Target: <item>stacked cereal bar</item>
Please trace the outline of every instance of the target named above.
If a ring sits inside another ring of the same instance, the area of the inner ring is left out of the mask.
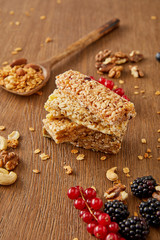
[[[128,120],[135,116],[134,104],[122,98],[112,91],[96,81],[91,79],[87,76],[76,71],[70,70],[56,77],[56,81],[57,89],[51,94],[45,104],[45,108],[49,113],[43,121],[45,129],[49,133],[56,143],[69,142],[76,146],[83,147],[87,149],[91,149],[108,153],[117,153],[120,149],[122,140],[127,128]]]

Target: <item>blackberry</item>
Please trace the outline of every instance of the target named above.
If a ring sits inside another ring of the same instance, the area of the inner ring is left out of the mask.
[[[149,199],[145,202],[141,202],[140,206],[139,207],[140,213],[146,220],[151,225],[157,226],[160,225],[160,201],[158,201],[158,200],[154,198],[151,198]]]
[[[132,239],[141,240],[145,240],[147,235],[148,235],[149,231],[149,226],[147,222],[146,222],[144,218],[138,217],[131,217],[126,220],[124,220],[121,222],[119,222],[120,231],[119,229],[119,231],[122,236],[128,240],[134,240]]]
[[[156,181],[152,176],[143,176],[145,177],[138,178],[134,180],[131,186],[131,190],[134,196],[135,195],[136,197],[143,198],[151,197],[153,192],[155,191]]]
[[[126,219],[129,215],[128,207],[124,203],[117,200],[113,200],[115,201],[109,201],[104,204],[105,205],[104,212],[108,214],[109,214],[109,217],[110,215],[112,221],[118,222],[124,220],[122,219]]]
[[[157,52],[156,54],[156,58],[160,63],[160,52]]]

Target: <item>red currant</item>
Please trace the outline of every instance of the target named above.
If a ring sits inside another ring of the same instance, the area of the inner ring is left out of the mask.
[[[86,201],[89,206],[91,206],[91,199],[87,199]]]
[[[102,225],[99,225],[95,227],[93,232],[94,232],[95,237],[99,239],[104,239],[107,234],[107,228],[106,227]]]
[[[91,201],[91,207],[95,210],[99,210],[103,205],[103,203],[101,199],[99,198],[93,198]]]
[[[96,79],[92,76],[89,77],[94,80]]]
[[[109,232],[116,233],[119,231],[119,225],[115,222],[111,222],[108,227]]]
[[[91,199],[96,197],[96,191],[92,188],[87,188],[85,191],[85,198],[87,199]]]
[[[121,240],[121,236],[118,232],[117,234],[118,240]]]
[[[79,214],[79,215],[81,219],[82,215],[86,212],[89,212],[88,209],[84,209],[82,210],[81,210]]]
[[[95,213],[94,214],[97,219],[98,217],[102,212],[103,211],[97,210],[93,212]]]
[[[111,90],[113,89],[114,85],[113,81],[105,79],[107,80],[105,81],[104,85]]]
[[[100,77],[98,81],[100,83],[104,85],[106,80],[106,78]]]
[[[114,90],[114,92],[121,96],[125,95],[124,94],[124,90],[122,88],[118,88]]]
[[[122,237],[122,238],[119,239],[121,240],[126,240],[126,239]]]
[[[97,226],[97,222],[95,221],[90,222],[87,226],[87,231],[91,234],[95,233],[94,232],[94,228]]]
[[[73,200],[74,199],[78,199],[76,198],[80,197],[80,190],[79,192],[78,188],[74,187],[70,187],[72,188],[69,188],[67,194],[69,198]]]
[[[89,223],[92,221],[93,217],[91,213],[90,212],[86,212],[81,216],[83,217],[81,217],[84,222]]]
[[[130,99],[125,95],[122,96],[122,97],[127,100],[130,101]]]
[[[74,205],[76,209],[81,210],[85,208],[86,206],[85,201],[81,198],[79,198],[74,201]]]
[[[118,238],[117,234],[113,233],[109,233],[106,237],[105,240],[118,240]]]
[[[109,225],[111,222],[110,216],[106,213],[103,213],[99,215],[98,219],[98,223],[105,226]]]

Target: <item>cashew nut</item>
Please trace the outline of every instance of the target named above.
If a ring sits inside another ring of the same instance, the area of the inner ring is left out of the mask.
[[[13,131],[12,133],[8,135],[8,140],[18,140],[20,136],[19,132],[17,131]]]
[[[13,184],[16,180],[17,178],[17,174],[14,172],[13,171],[9,172],[5,169],[1,168],[0,169],[0,185],[9,185]]]
[[[108,170],[107,169],[106,176],[110,181],[114,181],[118,180],[118,176],[115,172],[117,169],[117,167],[114,167],[112,168]]]
[[[0,136],[0,150],[6,150],[7,148],[7,141],[4,137]]]

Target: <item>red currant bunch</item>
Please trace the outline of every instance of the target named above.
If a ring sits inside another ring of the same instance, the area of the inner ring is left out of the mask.
[[[110,216],[106,213],[105,213],[100,210],[103,205],[103,203],[101,199],[97,197],[96,196],[96,191],[92,188],[88,188],[84,190],[83,189],[82,187],[78,186],[74,187],[69,188],[67,194],[70,199],[74,200],[74,205],[76,209],[80,210],[79,216],[86,224],[87,222],[87,231],[98,239],[109,240],[125,240],[123,237],[122,239],[119,233],[118,234],[119,229],[119,225],[115,222],[111,222],[111,220]]]

